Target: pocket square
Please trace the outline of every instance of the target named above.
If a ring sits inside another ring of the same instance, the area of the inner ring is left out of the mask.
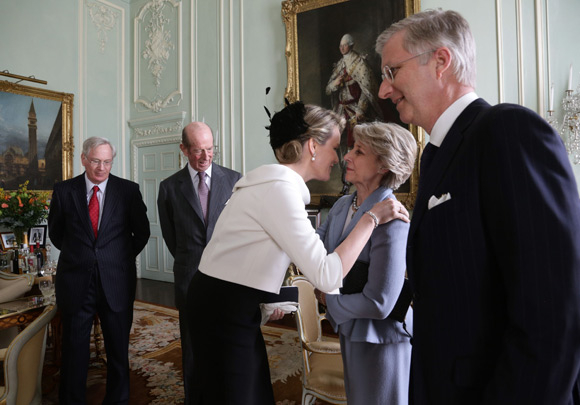
[[[429,200],[428,204],[428,208],[429,210],[435,207],[436,206],[441,204],[451,199],[451,194],[449,193],[445,193],[447,194],[442,194],[441,197],[437,198],[433,195]]]

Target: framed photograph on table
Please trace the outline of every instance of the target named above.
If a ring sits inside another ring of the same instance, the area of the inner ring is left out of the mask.
[[[37,225],[37,226],[30,228],[28,232],[28,237],[29,245],[37,246],[36,245],[37,242],[41,248],[45,248],[47,235],[47,225]]]
[[[315,104],[335,111],[347,119],[347,126],[341,137],[339,152],[340,164],[333,167],[330,182],[313,181],[307,182],[313,201],[334,201],[341,195],[349,193],[349,184],[344,181],[345,167],[342,158],[352,145],[352,127],[361,122],[381,121],[398,123],[410,130],[416,138],[418,146],[422,151],[425,136],[417,127],[403,124],[393,103],[389,100],[378,99],[378,91],[381,80],[381,59],[375,50],[375,42],[380,33],[394,23],[420,10],[419,0],[284,0],[282,4],[282,15],[286,28],[286,52],[288,79],[285,97],[290,101],[300,100],[306,104]],[[410,179],[396,191],[396,197],[410,209],[414,203],[418,186],[418,159]]]
[[[28,190],[36,190],[51,191],[55,182],[72,178],[73,145],[72,124],[73,94],[52,91],[18,84],[7,81],[0,81],[0,132],[2,136],[0,140],[0,189],[15,190],[28,179]]]
[[[16,245],[16,241],[15,234],[12,232],[2,232],[0,233],[2,248],[4,250],[13,248],[17,247]]]

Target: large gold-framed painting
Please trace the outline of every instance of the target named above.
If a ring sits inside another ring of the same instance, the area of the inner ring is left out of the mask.
[[[0,187],[9,190],[17,189],[20,184],[29,181],[28,190],[52,190],[55,183],[72,177],[73,146],[72,127],[73,94],[52,91],[18,84],[6,81],[0,81]]]
[[[393,23],[420,10],[419,0],[284,0],[282,4],[282,17],[286,27],[286,54],[288,69],[288,81],[285,96],[290,101],[300,100],[304,102],[319,105],[336,111],[345,116],[349,122],[341,138],[340,157],[341,163],[333,167],[331,178],[328,182],[312,181],[308,182],[314,204],[325,205],[332,202],[341,195],[350,192],[348,183],[343,180],[345,170],[342,158],[352,144],[352,127],[356,122],[381,121],[398,123],[409,129],[415,137],[421,150],[424,142],[424,134],[416,127],[403,124],[392,102],[379,99],[378,93],[381,77],[380,57],[375,51],[375,42],[378,35]],[[396,191],[397,198],[410,208],[414,205],[418,184],[418,161],[410,179]],[[349,77],[357,82],[354,91],[338,84],[345,79],[340,77],[347,57],[358,61],[350,64]],[[349,91],[351,100],[355,94],[358,109],[356,113],[341,101],[341,91]]]

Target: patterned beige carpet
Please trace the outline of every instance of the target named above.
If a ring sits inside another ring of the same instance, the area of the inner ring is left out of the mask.
[[[130,355],[131,375],[131,404],[183,404],[183,395],[181,361],[181,349],[179,337],[178,316],[177,310],[141,302],[135,302],[134,321],[131,337]],[[271,375],[277,405],[298,405],[301,401],[301,375],[302,363],[299,340],[296,330],[288,327],[280,326],[263,326],[263,333],[267,346],[271,371]],[[106,367],[103,361],[97,358],[93,350],[88,379],[88,405],[101,404],[105,393]],[[43,377],[43,399],[42,404],[51,405],[58,403],[58,368],[55,364],[53,354],[49,346]]]

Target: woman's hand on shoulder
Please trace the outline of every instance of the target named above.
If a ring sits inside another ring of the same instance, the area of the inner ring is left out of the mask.
[[[379,224],[383,224],[389,222],[394,219],[399,219],[405,222],[410,222],[409,213],[405,207],[398,201],[391,198],[386,199],[386,200],[379,202],[374,205],[370,211],[376,215],[379,221]]]

